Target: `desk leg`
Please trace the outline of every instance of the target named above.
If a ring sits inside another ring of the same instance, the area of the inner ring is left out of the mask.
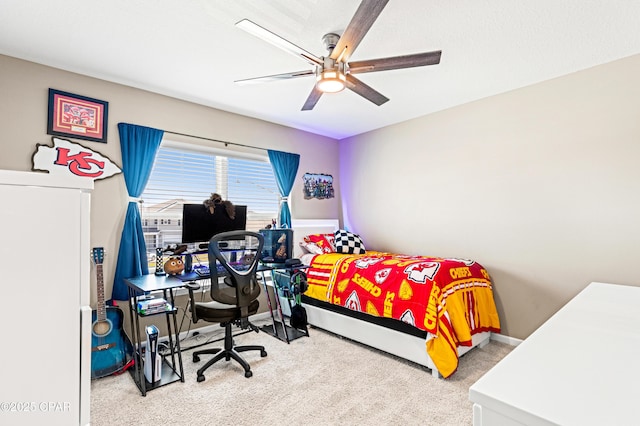
[[[134,296],[132,290],[128,287],[128,302],[130,314],[130,340],[132,344],[134,353],[133,351],[132,357],[134,360],[134,368],[138,364],[136,359],[137,341],[136,341],[134,324],[135,308],[132,299]]]
[[[275,300],[275,309],[278,315],[278,320],[274,315],[274,310],[269,293],[268,288],[264,274],[264,271],[262,271],[263,281],[267,299],[268,306],[272,319],[272,333],[268,333],[279,339],[284,341],[289,344],[290,340],[284,316],[282,312],[281,305],[279,301],[278,290],[275,280],[272,273],[272,278],[273,288]],[[277,328],[277,322],[280,322],[281,324],[284,336],[284,339],[280,337]],[[263,331],[268,331],[263,328]]]
[[[179,371],[181,382],[185,382],[182,359],[181,356],[180,342],[179,331],[177,325],[176,313],[171,315],[173,322],[173,332],[175,336],[176,343],[175,344],[175,350],[173,345],[171,327],[169,323],[169,317],[167,316],[168,333],[169,341],[171,349],[172,360],[172,364],[175,370],[176,365],[175,360],[176,352],[177,354]],[[175,304],[174,295],[173,289],[169,289],[169,299],[167,299],[165,290],[165,300],[170,300],[171,305],[175,308]]]
[[[273,281],[274,285],[274,295],[276,303],[278,313],[281,323],[285,338],[285,340],[289,345],[290,341],[284,316],[281,308],[280,299],[278,293],[278,289],[276,284],[275,281]],[[273,276],[272,279],[273,280]]]
[[[271,297],[270,299],[268,288],[264,271],[262,271],[261,274],[262,276],[263,286],[267,300],[268,308],[272,319],[272,323],[273,335],[277,336],[277,332],[275,323],[276,323],[271,302]]]
[[[180,373],[181,382],[185,383],[185,380],[183,366],[181,355],[181,351],[180,347],[179,336],[178,332],[176,315],[174,313],[173,318],[174,326],[174,330],[176,330],[176,344],[178,360]]]
[[[129,289],[130,312],[131,316],[132,329],[134,353],[134,374],[137,375],[137,379],[142,396],[146,396],[146,386],[144,374],[144,369],[142,361],[141,346],[141,339],[139,327],[139,319],[137,313],[137,296],[135,292]]]
[[[168,336],[169,345],[171,356],[171,364],[175,371],[176,363],[172,329],[171,322],[169,315],[165,315]],[[163,296],[165,300],[169,301],[173,307],[175,306],[173,299],[168,297],[166,288],[163,292]],[[176,340],[180,340],[177,338],[176,336]]]

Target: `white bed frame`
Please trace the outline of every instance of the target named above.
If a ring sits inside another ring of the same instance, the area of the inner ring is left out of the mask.
[[[307,304],[303,304],[307,312],[308,323],[314,326],[408,360],[424,366],[430,369],[434,377],[442,377],[426,351],[425,339],[391,329]],[[332,233],[339,228],[338,220],[292,220],[292,226],[294,233],[294,255],[299,249],[299,243],[306,235],[318,233]],[[491,332],[484,332],[472,336],[472,347],[458,347],[458,354],[461,356],[476,346],[483,347],[488,344],[491,336]]]

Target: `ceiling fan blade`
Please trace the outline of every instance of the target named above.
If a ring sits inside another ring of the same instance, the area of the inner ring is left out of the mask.
[[[343,62],[347,62],[349,58],[353,53],[361,41],[387,4],[389,0],[362,0],[362,1],[338,42],[330,55],[331,59]]]
[[[322,65],[323,63],[322,59],[288,41],[272,32],[262,27],[247,19],[244,19],[234,24],[239,28],[261,39],[274,45],[279,48],[303,59],[313,65]]]
[[[441,56],[441,51],[429,52],[377,59],[360,61],[349,63],[349,72],[353,74],[391,70],[439,64]]]
[[[312,70],[307,70],[303,71],[279,74],[246,79],[233,81],[239,85],[245,85],[277,81],[285,80],[294,78],[310,76],[314,76],[315,72]]]
[[[350,74],[346,74],[346,87],[356,93],[370,101],[379,106],[383,104],[389,100],[389,99],[374,89],[367,85],[357,78]]]
[[[302,111],[312,110],[320,98],[323,93],[323,92],[318,89],[314,86],[314,87],[309,95],[302,108]]]

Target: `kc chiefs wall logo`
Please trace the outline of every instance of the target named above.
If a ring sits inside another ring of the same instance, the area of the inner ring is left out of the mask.
[[[33,170],[47,171],[51,174],[60,175],[73,176],[81,178],[87,178],[95,180],[102,179],[121,173],[121,169],[109,159],[98,153],[77,143],[64,139],[53,137],[53,147],[41,144],[37,144],[36,151],[33,156]]]

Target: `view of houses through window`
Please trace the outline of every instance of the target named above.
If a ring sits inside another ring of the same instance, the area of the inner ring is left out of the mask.
[[[224,200],[228,200],[236,205],[247,205],[247,220],[246,229],[256,231],[270,224],[277,217],[279,194],[273,171],[266,155],[261,159],[221,155],[217,152],[209,152],[201,149],[197,150],[187,145],[166,144],[163,142],[157,154],[149,180],[142,196],[141,210],[142,224],[150,267],[155,267],[155,248],[165,248],[172,244],[180,244],[182,232],[182,210],[185,203],[202,203],[214,193],[220,194]]]

